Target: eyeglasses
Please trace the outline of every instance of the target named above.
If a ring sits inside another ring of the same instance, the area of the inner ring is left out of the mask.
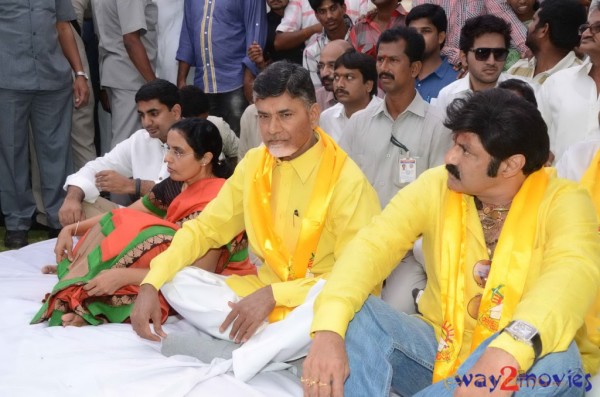
[[[578,30],[580,35],[584,33],[588,28],[592,34],[596,34],[600,33],[600,22],[596,22],[598,23],[591,24],[587,23],[580,25]]]
[[[189,155],[191,155],[195,153],[193,152],[184,153],[177,149],[169,148],[165,154],[165,157],[168,153],[169,154],[173,156],[178,160]]]
[[[484,61],[488,60],[491,54],[493,54],[495,61],[499,62],[500,61],[505,61],[509,53],[508,49],[504,48],[473,48],[468,51],[473,52],[477,61]]]

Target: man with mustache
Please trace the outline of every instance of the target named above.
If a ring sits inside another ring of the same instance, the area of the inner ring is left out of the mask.
[[[460,38],[460,56],[462,64],[468,67],[467,75],[443,88],[436,99],[430,102],[439,108],[441,113],[445,115],[445,109],[455,98],[463,97],[467,94],[495,87],[501,82],[509,78],[520,78],[508,75],[502,72],[508,53],[511,28],[504,20],[494,15],[481,15],[467,20],[461,31]]]
[[[319,126],[332,137],[336,142],[340,141],[348,121],[352,115],[363,109],[379,105],[383,100],[377,96],[377,72],[374,58],[364,54],[351,50],[341,55],[335,62],[335,68],[333,82],[334,94],[339,103],[321,113]]]
[[[537,396],[543,388],[552,396],[583,395],[588,382],[535,384],[509,382],[483,385],[478,379],[507,379],[511,374],[545,374],[595,374],[600,358],[596,325],[584,321],[600,288],[600,237],[593,203],[584,186],[556,177],[553,169],[544,167],[550,149],[547,128],[535,105],[505,89],[490,89],[454,101],[447,111],[446,126],[453,131],[454,145],[446,154],[446,166],[430,170],[399,192],[382,212],[348,244],[314,305],[313,342],[303,370],[305,396],[388,396],[391,390],[402,396],[510,396],[518,389],[517,395]],[[420,317],[396,312],[379,299],[368,295],[392,270],[418,237],[422,235],[428,284],[418,303]]]
[[[266,359],[259,368],[275,357],[269,355],[282,341],[288,349],[283,354],[302,356],[310,342],[308,329],[312,312],[312,304],[303,305],[312,287],[319,288],[331,270],[341,249],[379,210],[376,194],[358,167],[317,124],[320,113],[309,72],[297,64],[280,61],[272,64],[257,76],[253,88],[263,146],[249,151],[213,201],[197,218],[188,222],[177,232],[169,249],[154,259],[149,273],[142,283],[131,317],[133,328],[142,337],[157,341],[166,336],[156,316],[159,287],[176,311],[199,329],[191,335],[171,334],[163,341],[163,353],[193,355],[208,363],[214,357],[233,358],[237,376],[242,377],[236,363],[243,364],[259,356]],[[189,265],[209,250],[222,245],[221,241],[243,231],[247,231],[250,247],[263,263],[256,276],[231,277],[223,278]],[[219,352],[211,357],[211,346],[220,346]],[[207,342],[208,334],[220,340]],[[152,318],[155,333],[151,332],[149,323]],[[232,353],[239,347],[239,357]],[[286,361],[280,354],[277,361]],[[239,342],[249,342],[240,347]]]
[[[306,46],[303,55],[303,66],[311,72],[311,78],[315,87],[320,88],[321,82],[319,75],[318,65],[321,51],[326,44],[333,40],[348,40],[349,31],[353,24],[352,20],[346,14],[346,6],[344,0],[309,0],[310,6],[314,10],[316,18],[323,27],[322,31],[311,44]]]
[[[319,60],[317,64],[317,68],[322,86],[317,88],[316,89],[316,98],[322,112],[323,111],[331,107],[337,103],[333,93],[333,83],[335,62],[344,52],[352,49],[352,45],[348,41],[339,39],[341,40],[334,40],[325,45],[321,51]]]
[[[383,32],[378,41],[376,66],[380,84],[386,94],[383,102],[360,111],[353,115],[346,125],[340,144],[363,171],[377,192],[382,208],[401,189],[417,178],[421,173],[429,168],[443,164],[445,151],[452,145],[450,132],[443,126],[442,119],[434,107],[430,106],[421,96],[415,88],[415,79],[420,71],[425,45],[423,37],[414,28],[396,27]],[[398,272],[392,275],[393,283],[389,279],[384,292],[384,298],[393,301],[393,306],[399,310],[410,313],[415,313],[415,302],[412,291],[423,289],[426,280],[422,267],[415,259],[411,251],[404,261],[404,265],[398,267]],[[393,284],[394,288],[387,288]]]

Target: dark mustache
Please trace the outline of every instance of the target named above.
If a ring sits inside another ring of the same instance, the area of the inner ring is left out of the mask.
[[[460,173],[458,169],[455,165],[451,164],[446,164],[446,166],[445,166],[448,172],[454,177],[459,180],[460,180]]]
[[[326,77],[321,77],[321,81],[324,82],[333,82],[333,77],[324,76]]]
[[[378,76],[380,79],[384,77],[387,77],[393,80],[396,78],[391,74],[386,72],[381,72]]]
[[[346,90],[340,89],[338,89],[334,92],[337,96],[340,93],[344,94],[349,95],[349,94]]]

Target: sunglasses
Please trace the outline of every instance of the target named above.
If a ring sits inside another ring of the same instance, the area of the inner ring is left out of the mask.
[[[600,22],[599,22],[592,24],[586,23],[579,26],[578,30],[580,35],[582,35],[589,27],[591,34],[596,34],[600,33]]]
[[[505,61],[509,53],[508,49],[504,48],[475,48],[468,50],[473,52],[477,61],[487,61],[492,53],[493,54],[495,61]]]

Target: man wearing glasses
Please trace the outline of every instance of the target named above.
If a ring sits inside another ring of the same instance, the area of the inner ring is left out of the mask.
[[[597,322],[597,312],[589,313],[600,286],[600,237],[593,203],[584,187],[554,176],[554,169],[543,167],[549,153],[549,139],[544,121],[535,105],[507,90],[494,88],[455,100],[447,111],[446,126],[453,131],[454,145],[446,154],[446,166],[429,170],[395,196],[385,209],[347,245],[316,302],[312,329],[313,343],[304,365],[303,379],[305,396],[388,396],[391,390],[403,396],[513,396],[540,396],[582,395],[592,387],[588,380],[599,369],[598,329],[586,316]],[[390,273],[418,236],[422,236],[428,284],[418,303],[420,317],[399,313],[368,293]],[[578,382],[563,382],[570,374],[578,374]]]
[[[468,93],[480,91],[495,87],[501,82],[511,77],[502,72],[508,53],[511,28],[503,19],[493,15],[483,15],[467,20],[461,31],[459,48],[462,66],[467,67],[468,72],[465,77],[450,84],[441,90],[436,100],[432,100],[432,104],[440,108],[441,112],[445,115],[445,109],[455,98],[463,97]]]
[[[600,83],[600,3],[592,6],[587,23],[580,26],[581,41],[579,47],[580,51],[587,55],[588,59],[581,65],[558,72],[546,80],[539,93],[539,108],[548,126],[551,148],[559,160],[567,147],[592,135],[597,126],[597,116],[600,109],[600,102],[598,98]]]

